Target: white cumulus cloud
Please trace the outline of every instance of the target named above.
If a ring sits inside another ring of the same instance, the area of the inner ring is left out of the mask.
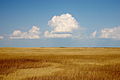
[[[100,31],[100,38],[108,38],[113,39],[120,40],[120,26],[116,27],[110,28],[105,28]]]
[[[51,38],[49,37],[54,38],[58,38],[56,37],[61,38],[71,37],[72,36],[71,32],[72,34],[73,30],[78,29],[79,25],[75,18],[70,14],[68,12],[67,14],[63,14],[59,16],[53,16],[51,20],[49,22],[48,20],[48,25],[52,27],[52,30],[50,32],[48,31],[45,32],[45,37],[48,37]]]
[[[0,40],[1,40],[5,37],[2,36],[0,36]]]
[[[17,30],[13,31],[12,36],[11,34],[10,39],[39,39],[40,37],[39,33],[40,35],[40,28],[36,27],[38,26],[33,26],[31,30],[30,28],[30,30],[26,32],[21,32],[23,31]]]
[[[52,38],[63,38],[72,37],[72,34],[68,34],[70,33],[66,34],[68,33],[64,34],[60,34],[54,33],[47,31],[45,33],[45,37]]]

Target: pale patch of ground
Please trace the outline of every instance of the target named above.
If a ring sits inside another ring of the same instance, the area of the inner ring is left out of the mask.
[[[92,62],[73,62],[74,64],[85,65],[89,64],[90,65],[106,65],[102,63]]]
[[[58,68],[56,67],[60,65],[56,64],[53,64],[53,66],[42,68],[35,68],[23,69],[19,69],[17,70],[13,73],[11,73],[6,76],[0,76],[3,77],[3,80],[20,80],[34,76],[38,77],[46,75],[50,75],[55,72],[57,72],[62,70],[64,69]]]
[[[19,80],[23,79],[34,76],[39,77],[40,76],[49,75],[54,72],[56,72],[64,69],[58,68],[51,67],[47,68],[38,68],[24,69],[19,69],[13,73],[8,74],[10,75],[4,76],[3,80]]]

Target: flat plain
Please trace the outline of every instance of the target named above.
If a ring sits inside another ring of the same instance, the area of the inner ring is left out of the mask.
[[[64,47],[58,48],[53,47],[49,48],[0,48],[0,80],[120,80],[120,48],[84,48],[80,47],[74,48],[75,47],[68,48]]]

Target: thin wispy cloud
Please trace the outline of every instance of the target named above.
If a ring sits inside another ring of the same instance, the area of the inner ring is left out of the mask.
[[[120,40],[120,26],[116,27],[108,28],[104,28],[98,31],[95,31],[91,34],[92,38],[96,38],[100,39],[98,38],[107,39]]]
[[[92,38],[95,38],[96,37],[97,31],[94,31],[91,35]]]
[[[39,33],[40,35],[40,28],[36,26],[33,26],[29,31],[23,32],[20,30],[14,30],[12,34],[11,34],[9,38],[12,39],[39,39],[40,37]]]
[[[112,39],[116,40],[120,40],[120,26],[116,27],[110,28],[105,28],[100,31],[100,38]]]
[[[0,36],[0,40],[4,39],[4,37],[2,36]]]
[[[75,30],[78,29],[79,25],[77,21],[71,14],[67,13],[68,14],[63,14],[59,16],[53,16],[51,20],[48,21],[48,25],[51,27],[51,31],[45,31],[45,37],[52,38],[61,38],[72,37],[72,33],[74,29]]]

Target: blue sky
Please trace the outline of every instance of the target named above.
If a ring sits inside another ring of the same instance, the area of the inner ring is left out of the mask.
[[[0,0],[0,47],[120,47],[120,0]],[[45,36],[45,32],[47,32],[48,30],[47,36]],[[65,27],[62,23],[66,24]],[[56,21],[61,21],[61,23],[60,23]],[[60,26],[60,25],[62,25],[62,30]],[[69,25],[74,25],[70,27],[69,26]],[[68,20],[69,17],[70,23]],[[50,24],[48,24],[49,22],[50,20]],[[53,21],[55,20],[56,22]],[[78,24],[75,23],[77,22]]]

